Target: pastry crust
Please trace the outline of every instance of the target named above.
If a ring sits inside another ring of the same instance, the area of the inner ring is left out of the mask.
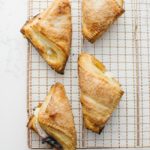
[[[119,16],[123,14],[124,11],[123,6],[123,0],[82,0],[82,31],[83,35],[89,42],[94,43],[98,38],[102,36],[104,32],[106,32],[109,27]]]
[[[70,52],[72,36],[72,27],[71,14],[71,10],[70,1],[68,0],[54,0],[50,6],[45,10],[41,13],[34,17],[28,21],[26,23],[21,30],[21,31],[24,35],[33,45],[38,51],[39,53],[44,59],[51,67],[53,69],[57,72],[63,74],[64,72],[65,66],[69,56]]]
[[[56,84],[52,86],[50,91],[45,101],[40,108],[38,115],[38,120],[41,127],[46,133],[55,139],[60,143],[63,148],[63,150],[75,150],[76,148],[76,134],[74,122],[70,104],[65,92],[64,86],[62,84],[58,83],[56,83]],[[35,130],[36,131],[34,123],[34,116],[29,120],[28,127]]]
[[[108,73],[104,65],[93,56],[86,53],[83,53],[79,56],[78,63],[79,83],[81,95],[80,98],[82,104],[82,108],[85,127],[93,131],[93,132],[100,133],[104,127],[107,121],[110,117],[114,110],[117,106],[124,92],[123,91],[118,81]]]

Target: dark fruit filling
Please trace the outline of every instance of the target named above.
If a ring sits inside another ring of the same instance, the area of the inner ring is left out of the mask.
[[[63,150],[62,146],[53,138],[52,137],[48,137],[43,139],[42,140],[43,145],[45,143],[47,143],[51,145],[51,148],[55,148],[59,150]]]

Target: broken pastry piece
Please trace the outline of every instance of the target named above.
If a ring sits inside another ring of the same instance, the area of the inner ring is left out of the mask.
[[[82,0],[82,29],[83,35],[89,42],[94,43],[98,38],[102,36],[104,32],[106,32],[109,27],[119,16],[123,14],[124,11],[123,6],[123,0]]]
[[[21,30],[21,31],[25,37],[29,40],[38,51],[39,53],[48,64],[53,69],[57,72],[63,74],[64,72],[65,66],[69,56],[71,47],[72,33],[71,11],[70,1],[68,0],[54,0],[50,6],[45,10],[41,13],[34,17],[28,21],[26,23]]]
[[[56,83],[56,84],[52,86],[50,91],[47,97],[46,98],[44,103],[39,105],[34,112],[34,114],[30,119],[28,124],[28,128],[32,129],[42,137],[43,141],[49,143],[52,147],[57,149],[58,150],[75,150],[76,148],[76,134],[74,122],[70,104],[68,99],[63,85],[59,83]]]
[[[78,65],[79,83],[81,96],[80,94],[80,100],[82,104],[82,109],[85,127],[88,129],[92,130],[93,132],[100,133],[108,120],[117,106],[124,92],[123,91],[120,84],[119,83],[106,69],[104,65],[93,56],[86,53],[81,53],[78,60]]]

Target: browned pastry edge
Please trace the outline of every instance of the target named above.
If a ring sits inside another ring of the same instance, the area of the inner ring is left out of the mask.
[[[27,125],[27,128],[31,129],[37,133],[36,129],[34,125],[35,121],[35,117],[32,113],[31,117],[30,115],[29,118]],[[40,108],[42,105],[42,103],[38,103],[37,107],[35,108]]]
[[[36,131],[33,124],[34,124],[34,115],[31,115],[29,118],[29,120],[27,124],[27,127],[30,129],[34,130],[36,133]]]

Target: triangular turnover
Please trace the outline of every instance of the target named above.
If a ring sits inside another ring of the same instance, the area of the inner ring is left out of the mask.
[[[70,1],[68,0],[54,0],[48,8],[39,14],[34,17],[30,19],[26,23],[21,30],[21,31],[24,35],[34,46],[38,51],[39,53],[43,58],[51,67],[53,69],[57,72],[63,74],[64,72],[65,66],[69,56],[71,47],[72,35],[72,29],[71,12],[71,8]]]

